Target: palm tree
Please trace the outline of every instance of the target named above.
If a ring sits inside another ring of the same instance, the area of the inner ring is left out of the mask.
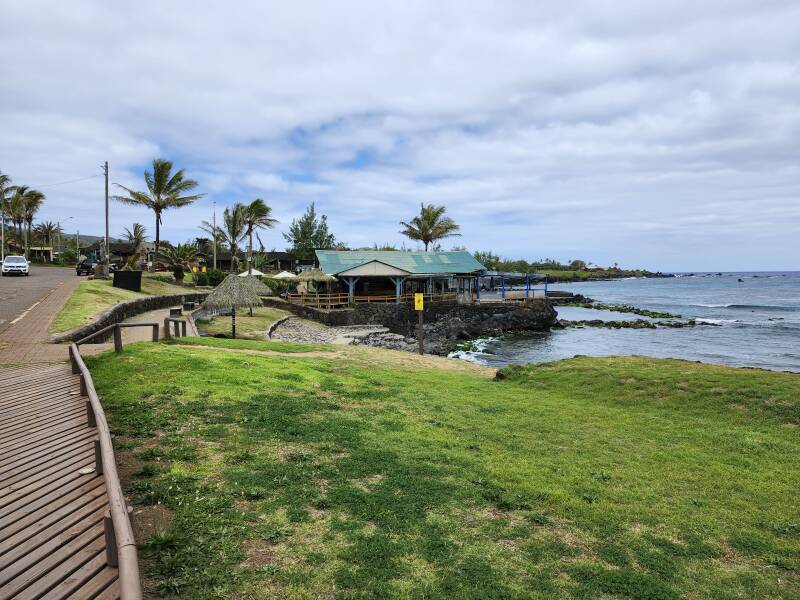
[[[132,229],[124,228],[123,237],[131,244],[132,250],[131,259],[127,262],[132,269],[136,265],[141,257],[141,253],[146,239],[146,229],[141,223],[134,223]]]
[[[257,198],[248,205],[244,207],[244,212],[245,234],[248,238],[247,269],[248,275],[252,274],[252,239],[254,231],[261,229],[268,229],[273,228],[278,221],[270,216],[272,209],[262,199]]]
[[[7,200],[7,207],[8,217],[12,224],[16,246],[19,246],[22,241],[22,229],[25,219],[25,195],[29,190],[28,186],[16,186],[11,197]]]
[[[35,190],[27,190],[24,196],[24,219],[27,225],[27,229],[25,239],[25,256],[28,257],[32,234],[32,226],[35,215],[40,208],[46,197],[42,192]]]
[[[0,226],[2,233],[2,256],[5,257],[5,228],[7,216],[6,215],[9,210],[9,200],[16,188],[11,183],[11,177],[0,172]]]
[[[116,186],[127,192],[128,196],[112,196],[116,200],[127,204],[144,206],[154,211],[156,223],[155,244],[155,256],[159,256],[160,232],[160,226],[162,222],[162,212],[168,209],[186,206],[200,198],[205,194],[185,194],[198,186],[197,182],[184,177],[185,172],[183,168],[172,174],[173,162],[162,159],[154,159],[152,165],[152,172],[145,170],[144,177],[147,188],[147,192],[135,191],[116,183]],[[151,269],[156,268],[153,263]]]
[[[50,221],[45,221],[38,224],[34,228],[34,233],[38,238],[43,246],[53,247],[53,240],[60,235],[61,231],[60,225],[57,224]]]
[[[224,240],[219,227],[207,221],[202,221],[199,228],[210,236],[210,242],[212,245],[212,251],[214,259],[216,258],[217,249]],[[215,260],[212,268],[216,269],[217,265]]]
[[[217,228],[219,239],[230,247],[231,255],[231,272],[237,272],[238,256],[237,257],[239,243],[243,240],[246,234],[245,213],[245,205],[237,202],[232,208],[226,207],[224,211],[222,220],[223,226]]]
[[[196,261],[198,256],[196,247],[192,244],[187,243],[174,246],[166,245],[159,256],[164,259],[167,267],[172,269],[173,275],[177,283],[182,283],[186,272],[191,270],[192,263]]]
[[[399,223],[405,227],[400,233],[411,239],[424,242],[426,252],[431,243],[440,239],[461,235],[457,231],[461,228],[451,218],[443,216],[447,209],[443,206],[426,205],[422,204],[420,214],[407,222],[402,221]]]

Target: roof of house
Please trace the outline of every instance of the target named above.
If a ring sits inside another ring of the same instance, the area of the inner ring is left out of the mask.
[[[415,252],[370,250],[358,251],[315,250],[322,271],[332,276],[372,262],[378,262],[414,275],[472,273],[485,270],[485,267],[466,251],[435,252],[413,251]]]

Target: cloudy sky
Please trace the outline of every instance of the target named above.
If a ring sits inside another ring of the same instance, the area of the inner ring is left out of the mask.
[[[593,2],[348,1],[328,2],[32,2],[4,1],[0,47],[0,171],[47,193],[42,219],[73,218],[65,228],[98,235],[102,230],[102,179],[95,177],[104,159],[110,163],[112,181],[142,188],[142,172],[155,156],[171,159],[197,181],[207,196],[195,206],[164,214],[164,237],[175,243],[200,235],[196,227],[217,206],[263,197],[282,224],[263,238],[266,246],[284,247],[280,231],[312,201],[328,216],[335,235],[352,246],[402,241],[397,221],[413,216],[421,202],[443,204],[462,227],[463,237],[447,242],[512,257],[573,259],[674,270],[800,269],[800,2],[789,1]],[[143,209],[112,205],[111,235],[138,220],[153,230],[152,216]]]

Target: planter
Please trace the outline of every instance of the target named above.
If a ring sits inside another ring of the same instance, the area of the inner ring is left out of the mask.
[[[141,291],[142,271],[115,271],[113,275],[113,287],[116,287],[132,291],[139,292]]]

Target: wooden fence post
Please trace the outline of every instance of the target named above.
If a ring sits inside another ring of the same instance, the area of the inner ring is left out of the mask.
[[[90,428],[95,428],[97,424],[96,422],[96,418],[91,401],[92,400],[86,399],[85,403],[87,415],[87,423]]]
[[[102,475],[104,472],[102,457],[101,447],[99,437],[94,437],[94,447],[95,461],[96,467],[95,467],[97,475]]]
[[[152,341],[156,343],[159,339],[159,328],[158,324],[153,324],[152,329]]]
[[[122,343],[122,333],[121,328],[118,323],[114,329],[113,338],[114,336],[114,349],[116,353],[121,353],[123,348]]]
[[[169,319],[170,318],[165,318],[164,321],[164,335],[167,340],[171,339],[171,333],[170,329],[171,325]]]
[[[114,531],[113,522],[110,515],[110,511],[106,510],[103,520],[106,546],[107,560],[108,565],[112,567],[118,567],[118,556],[116,538]]]

